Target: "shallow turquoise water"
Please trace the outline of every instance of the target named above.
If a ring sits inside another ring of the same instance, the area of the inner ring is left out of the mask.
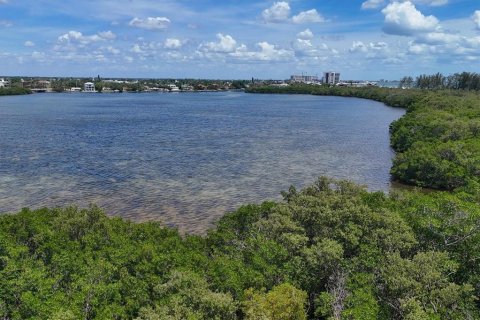
[[[0,212],[15,212],[23,207],[60,206],[75,204],[83,207],[95,202],[109,213],[137,220],[161,220],[184,231],[202,232],[225,212],[243,204],[279,198],[279,192],[293,185],[300,187],[312,182],[320,175],[350,179],[376,190],[388,191],[391,185],[389,171],[393,154],[389,146],[388,125],[403,114],[405,110],[388,107],[380,103],[362,99],[300,95],[258,95],[233,92],[218,93],[130,94],[41,94],[0,98]]]

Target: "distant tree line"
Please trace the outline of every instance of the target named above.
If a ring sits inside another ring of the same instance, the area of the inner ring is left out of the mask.
[[[480,91],[480,74],[472,72],[463,72],[461,73],[456,73],[452,75],[446,76],[440,73],[429,75],[423,74],[414,79],[410,76],[406,76],[401,79],[399,86],[403,88],[410,88],[427,89],[436,90],[441,89],[464,90],[471,90]]]

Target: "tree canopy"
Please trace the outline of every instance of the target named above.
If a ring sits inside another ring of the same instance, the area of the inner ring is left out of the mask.
[[[134,223],[118,218],[109,218],[98,208],[79,209],[75,208],[27,210],[0,218],[0,316],[6,319],[382,319],[474,319],[480,317],[478,300],[480,273],[480,207],[463,193],[442,193],[400,192],[388,196],[380,192],[369,192],[353,183],[320,177],[314,184],[298,191],[294,187],[283,193],[284,201],[244,206],[225,215],[206,236],[180,235],[176,230],[152,222]]]

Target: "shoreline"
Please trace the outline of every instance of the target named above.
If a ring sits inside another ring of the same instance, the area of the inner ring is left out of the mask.
[[[417,135],[413,126],[428,127],[435,124],[433,119],[428,123],[421,123],[415,119],[416,113],[429,113],[434,116],[440,112],[436,105],[443,100],[451,101],[452,105],[448,111],[455,113],[467,112],[469,108],[480,107],[480,102],[479,94],[458,90],[432,90],[404,89],[369,87],[360,88],[346,87],[330,87],[306,85],[296,85],[287,87],[278,87],[264,86],[248,88],[245,93],[260,94],[306,94],[324,96],[335,96],[361,98],[381,102],[390,107],[397,107],[406,109],[405,115],[390,124],[390,144],[395,153],[391,170],[392,180],[406,185],[438,191],[451,191],[465,187],[468,193],[468,185],[472,183],[480,183],[480,178],[476,176],[475,169],[469,169],[466,164],[453,163],[463,171],[463,177],[448,178],[449,170],[440,172],[436,178],[428,177],[429,172],[410,172],[414,170],[426,170],[422,168],[414,169],[409,157],[404,155],[423,142],[424,148],[433,148],[444,141],[433,141],[429,140],[423,141],[423,137]],[[417,153],[417,162],[424,162],[424,165],[428,166],[427,154]],[[474,138],[476,130],[474,126],[475,117],[467,116],[465,121],[470,121]],[[477,158],[480,153],[473,141],[470,148]],[[440,149],[434,156],[438,158],[442,157]],[[439,159],[454,162],[453,160]],[[470,139],[469,134],[465,139]],[[406,142],[402,140],[411,140]]]

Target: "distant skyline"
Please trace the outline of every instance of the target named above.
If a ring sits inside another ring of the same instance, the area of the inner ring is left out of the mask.
[[[265,79],[286,79],[292,74],[322,75],[323,71],[333,70],[341,73],[342,79],[398,79],[406,75],[429,74],[439,72],[446,74],[463,71],[480,72],[480,0],[412,0],[408,1],[368,0],[275,1],[147,0],[54,1],[50,0],[0,0],[0,75],[16,76],[135,77],[164,78]]]

